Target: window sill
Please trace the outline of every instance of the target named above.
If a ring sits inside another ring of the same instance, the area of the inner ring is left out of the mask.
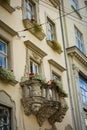
[[[40,40],[43,40],[45,36],[46,35],[42,32],[44,31],[38,31],[36,32],[34,28],[33,22],[32,22],[28,19],[24,19],[23,21],[24,27],[28,30],[35,36]]]
[[[59,54],[61,54],[63,51],[61,49],[57,49],[57,47],[55,50],[55,47],[52,42],[53,41],[47,40],[47,44],[55,51]]]
[[[82,19],[81,15],[78,10],[75,9],[73,5],[71,5],[72,9],[73,9],[80,19]]]
[[[0,0],[0,5],[4,8],[10,13],[12,13],[16,10],[14,8],[9,5],[9,4],[4,1]]]

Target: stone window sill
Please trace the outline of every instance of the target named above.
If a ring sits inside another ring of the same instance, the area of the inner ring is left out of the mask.
[[[23,21],[24,27],[28,30],[35,36],[40,40],[43,40],[45,36],[44,32],[42,31],[40,31],[36,32],[34,28],[33,22],[28,19],[24,19]]]

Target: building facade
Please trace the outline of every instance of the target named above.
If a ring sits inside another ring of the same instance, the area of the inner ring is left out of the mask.
[[[73,128],[73,123],[72,118],[70,101],[67,96],[68,92],[68,87],[66,73],[66,68],[63,49],[60,21],[57,1],[53,1],[49,0],[45,2],[46,1],[32,0],[34,1],[28,0],[18,0],[20,1],[6,0],[4,1],[0,0],[0,59],[0,130],[5,130],[3,129],[10,130],[46,130],[50,129],[54,130],[58,129],[65,130]]]
[[[74,129],[77,130],[87,130],[87,35],[87,20],[86,16],[87,12],[87,1],[77,0],[75,1],[73,0],[68,1],[70,2],[62,1],[62,10],[63,15],[67,15],[64,17],[63,18],[63,23],[65,39],[64,39],[65,41],[67,62],[68,74],[69,80],[68,80],[70,91],[70,95],[72,110],[73,119],[74,123]],[[69,16],[68,14],[69,11]]]
[[[77,22],[71,20],[66,17],[62,17],[64,7],[69,6],[70,10],[74,10],[71,6],[71,2],[62,1],[50,0],[45,1],[43,0],[15,0],[15,2],[12,0],[0,0],[0,130],[59,130],[86,130],[85,124],[86,120],[86,114],[87,110],[86,106],[87,98],[86,94],[87,80],[87,60],[86,53],[87,55],[86,44],[86,39],[87,30]],[[78,17],[82,21],[81,17],[79,13],[75,12],[73,15]],[[82,14],[82,15],[86,15],[87,8],[84,8]],[[82,2],[80,6],[84,7],[86,3]],[[75,31],[75,36],[71,33]],[[75,4],[76,8],[77,8],[77,3]],[[71,28],[67,26],[70,24]],[[80,34],[80,27],[82,32]],[[83,46],[83,40],[84,42],[84,49]],[[75,43],[75,37],[77,40]],[[63,35],[63,30],[64,32],[64,38]],[[82,39],[84,35],[84,40]],[[64,27],[64,29],[60,27]]]

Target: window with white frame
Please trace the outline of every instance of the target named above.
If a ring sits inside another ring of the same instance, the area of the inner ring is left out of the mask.
[[[39,66],[36,62],[35,62],[32,60],[30,60],[30,73],[34,73],[35,74],[40,73],[38,72]]]
[[[5,67],[6,69],[7,65],[7,45],[4,41],[0,40],[0,66]]]
[[[47,40],[50,40],[51,41],[56,39],[55,32],[55,25],[48,17],[47,20],[47,34],[48,32],[47,36]]]
[[[34,19],[36,19],[36,15],[35,14],[36,10],[35,3],[34,3],[30,0],[26,0],[25,4],[26,8],[26,19],[31,19],[29,20]]]
[[[11,130],[11,109],[7,107],[0,104],[0,130]]]
[[[71,0],[71,4],[76,11],[78,8],[78,0]]]
[[[76,41],[76,45],[81,52],[84,52],[83,40],[83,36],[81,32],[75,27],[75,35]]]
[[[87,80],[83,79],[85,78],[81,76],[79,76],[79,83],[81,92],[82,98],[83,103],[87,104]]]

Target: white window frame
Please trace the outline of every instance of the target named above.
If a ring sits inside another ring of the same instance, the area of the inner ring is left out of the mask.
[[[55,23],[52,22],[54,21],[51,21],[47,16],[47,40],[48,40],[52,41],[56,39],[55,27]],[[50,33],[50,38],[49,36]]]
[[[37,63],[30,59],[30,73],[34,73],[35,74],[39,73],[39,65]],[[37,70],[35,70],[35,65],[37,68]],[[31,62],[32,64],[32,71],[31,68]]]
[[[36,19],[35,11],[36,11],[35,3],[34,3],[29,0],[25,0],[25,6],[26,10],[25,15],[26,15],[26,19],[31,19],[29,20],[33,19]],[[31,5],[32,9],[30,10],[29,8]],[[28,15],[27,14],[29,14],[29,18]]]
[[[3,45],[4,43],[5,49],[6,52],[0,50],[0,56],[3,56],[4,57],[6,61],[5,65],[1,64],[3,65],[0,64],[0,66],[3,66],[1,67],[7,68],[7,55],[8,57],[7,52],[7,43],[0,39],[0,41]]]
[[[83,36],[81,32],[75,27],[75,35],[76,41],[76,45],[81,52],[84,52],[83,40]]]
[[[82,97],[82,102],[87,105],[87,81],[83,78],[85,77],[79,76],[79,84]]]

